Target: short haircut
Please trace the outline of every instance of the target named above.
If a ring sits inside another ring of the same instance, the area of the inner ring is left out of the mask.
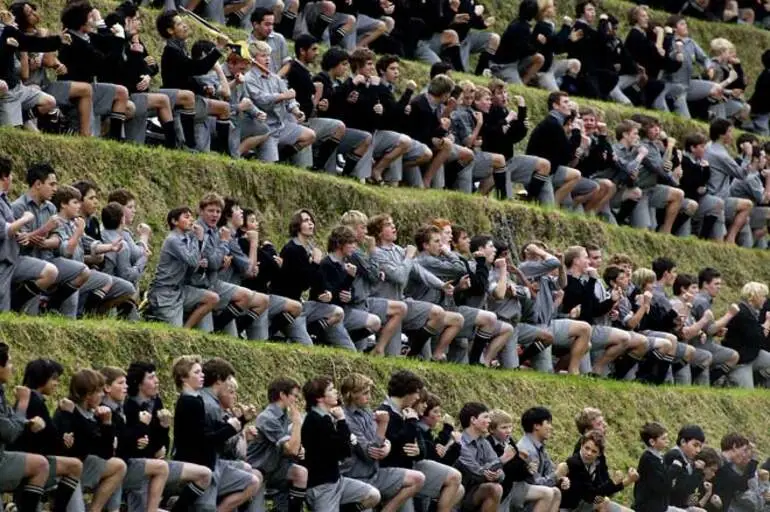
[[[521,417],[521,426],[525,433],[532,433],[537,425],[542,425],[545,421],[552,422],[552,413],[546,408],[541,406],[537,406],[526,410]]]
[[[491,235],[482,234],[480,235],[476,235],[471,238],[470,243],[470,250],[472,254],[487,245],[492,239]]]
[[[202,366],[204,374],[204,387],[209,387],[219,382],[225,382],[230,377],[235,375],[235,369],[229,361],[219,357],[214,357],[204,362]]]
[[[683,292],[687,290],[690,286],[696,283],[696,280],[695,276],[688,274],[678,274],[673,284],[673,291],[674,295],[679,295]]]
[[[632,6],[628,11],[627,16],[627,20],[629,25],[633,26],[638,22],[639,18],[643,12],[647,12],[648,10],[646,6],[642,5]]]
[[[306,411],[310,411],[314,407],[316,407],[319,400],[323,398],[329,385],[333,384],[332,378],[328,376],[319,376],[309,380],[304,384],[302,389],[305,400]]]
[[[439,397],[435,394],[425,391],[425,408],[423,416],[427,416],[430,412],[437,407],[441,407],[442,403]]]
[[[123,206],[127,206],[130,201],[136,201],[136,197],[132,192],[125,188],[119,188],[114,190],[108,195],[107,202],[117,202]]]
[[[300,34],[295,40],[295,55],[299,58],[301,50],[306,50],[310,49],[313,45],[317,45],[318,41],[315,37],[309,34]]]
[[[603,415],[600,409],[592,407],[585,407],[575,417],[575,424],[578,431],[581,435],[588,431],[593,429],[593,424],[595,420]]]
[[[728,50],[734,49],[734,44],[725,38],[718,37],[711,40],[709,47],[711,56],[717,56],[722,53]]]
[[[183,206],[172,209],[168,212],[166,220],[167,225],[169,229],[174,229],[174,225],[173,222],[177,222],[182,215],[187,214],[192,214],[192,210],[187,206]]]
[[[463,227],[458,225],[454,225],[453,227],[452,225],[452,240],[454,244],[458,243],[460,239],[463,234],[468,234],[468,230]]]
[[[31,188],[38,180],[42,183],[46,181],[51,174],[56,175],[56,172],[50,163],[43,162],[33,164],[26,170],[26,182]]]
[[[173,9],[161,13],[156,19],[156,28],[162,38],[166,39],[170,38],[169,30],[173,29],[174,23],[174,18],[179,16],[179,12]]]
[[[721,278],[721,274],[719,270],[711,267],[706,267],[701,270],[698,274],[698,283],[701,288],[704,284],[708,284],[718,278]]]
[[[13,167],[13,163],[11,159],[5,156],[0,156],[0,178],[5,178],[12,174]]]
[[[715,120],[710,124],[709,129],[709,137],[711,141],[717,141],[721,137],[727,134],[727,133],[732,127],[732,123],[726,119],[720,118]]]
[[[759,297],[767,297],[768,293],[768,287],[766,284],[758,282],[748,282],[742,287],[741,292],[741,298],[744,300],[749,301]]]
[[[104,377],[97,371],[90,369],[81,369],[72,376],[70,380],[69,393],[69,398],[77,404],[83,403],[87,396],[95,392],[100,391],[104,387],[105,381]]]
[[[551,92],[548,96],[547,101],[547,107],[548,111],[552,110],[554,104],[560,103],[562,98],[567,98],[570,96],[566,92],[560,91]]]
[[[543,241],[534,239],[524,243],[521,248],[519,256],[523,261],[526,257],[526,248],[530,245],[534,245],[544,250],[548,250],[546,245]]]
[[[369,219],[367,226],[367,233],[378,241],[381,234],[385,224],[389,221],[392,220],[392,216],[388,214],[379,214]]]
[[[513,425],[513,418],[511,414],[503,410],[499,409],[494,409],[490,411],[490,430],[496,430],[500,426],[506,424]]]
[[[738,433],[733,432],[727,434],[721,439],[720,443],[720,447],[722,451],[727,451],[736,448],[741,448],[746,446],[750,444],[749,440],[744,436]]]
[[[424,250],[424,246],[430,242],[432,235],[441,235],[441,230],[434,225],[426,225],[419,228],[416,233],[414,238],[416,247],[420,251]]]
[[[322,57],[321,62],[321,67],[323,71],[328,71],[336,67],[341,63],[349,61],[349,55],[346,51],[339,48],[333,47],[328,50]]]
[[[498,78],[493,78],[489,81],[487,86],[491,94],[495,94],[501,91],[505,91],[506,87],[506,83],[502,80]]]
[[[480,86],[476,88],[476,90],[474,94],[474,102],[477,102],[482,100],[483,98],[487,97],[491,97],[492,93],[487,87]]]
[[[7,365],[10,354],[10,349],[8,344],[4,342],[0,341],[0,367],[4,367]]]
[[[432,78],[428,86],[428,94],[429,94],[435,97],[440,97],[451,93],[454,87],[454,81],[450,77],[445,74],[439,74]]]
[[[657,422],[646,422],[640,430],[640,438],[646,447],[650,447],[650,441],[657,439],[664,435],[667,431],[665,427],[661,424]]]
[[[353,399],[353,395],[364,392],[371,389],[373,387],[374,383],[371,378],[360,373],[352,373],[344,378],[340,385],[340,392],[343,402],[347,405],[352,405]]]
[[[126,371],[121,368],[113,366],[105,366],[98,371],[104,377],[105,385],[109,386],[117,380],[122,377],[127,377]]]
[[[638,268],[632,273],[631,280],[634,285],[640,290],[643,290],[647,285],[655,282],[656,278],[655,273],[651,270],[647,268]]]
[[[570,246],[564,253],[564,263],[567,268],[571,267],[575,260],[581,255],[583,251],[587,252],[583,246]]]
[[[261,23],[266,16],[274,16],[274,13],[272,9],[262,8],[256,8],[252,13],[250,17],[250,21],[252,24],[257,23],[257,24]]]
[[[198,355],[184,355],[175,359],[172,364],[172,378],[177,389],[181,391],[184,385],[184,381],[189,375],[193,368],[196,364],[200,365],[202,361],[201,357]]]
[[[593,242],[588,242],[583,245],[583,246],[587,252],[588,253],[598,251],[602,251],[602,248],[597,244]]]
[[[523,0],[519,6],[518,15],[518,19],[522,21],[527,22],[531,21],[537,17],[539,10],[537,0]]]
[[[329,235],[327,246],[327,252],[331,253],[332,252],[342,248],[347,244],[355,244],[357,241],[355,233],[349,226],[336,226]]]
[[[67,4],[62,11],[60,19],[63,27],[70,30],[77,31],[82,27],[88,23],[88,18],[91,12],[94,8],[88,1],[78,1]]]
[[[686,18],[680,14],[671,14],[667,19],[665,25],[674,28],[682,21],[686,21]]]
[[[40,358],[28,362],[25,368],[22,384],[30,389],[35,390],[44,386],[51,379],[62,375],[64,371],[63,366],[55,360],[44,358]]]
[[[309,216],[315,225],[315,218],[312,212],[308,209],[300,209],[293,213],[289,223],[289,233],[291,237],[295,237],[299,234],[301,230],[302,218],[303,213]]]
[[[264,41],[257,40],[252,42],[249,47],[250,52],[254,55],[271,55],[272,49],[268,43]]]
[[[700,460],[704,462],[706,467],[712,467],[716,466],[717,468],[721,467],[722,463],[722,458],[720,454],[712,447],[708,446],[704,446],[701,451],[697,456],[696,454],[695,461]]]
[[[430,66],[429,74],[430,80],[436,76],[449,73],[454,69],[451,64],[447,62],[443,61],[439,61]]]
[[[355,226],[360,225],[366,226],[368,222],[368,218],[365,213],[358,210],[348,210],[341,216],[340,220],[340,224],[351,227]]]
[[[198,206],[200,211],[210,206],[219,206],[220,209],[224,209],[225,204],[224,200],[220,194],[213,192],[209,192],[204,195],[200,200]]]
[[[579,113],[581,117],[589,116],[598,117],[599,117],[597,111],[598,110],[593,107],[584,105],[579,108]]]
[[[365,66],[367,62],[375,60],[376,56],[373,51],[367,48],[358,48],[351,53],[349,59],[352,71],[355,72]]]
[[[135,361],[130,364],[126,372],[126,377],[129,397],[138,395],[139,389],[147,374],[153,373],[158,371],[154,363],[143,361]]]
[[[432,225],[442,230],[447,226],[451,227],[453,223],[449,220],[444,218],[434,218],[431,222]]]
[[[606,284],[609,285],[617,280],[617,278],[626,273],[620,266],[611,265],[606,267],[602,275],[602,277]]]
[[[385,55],[380,58],[376,63],[376,68],[377,72],[381,75],[385,73],[388,67],[394,63],[400,63],[400,58],[396,55]]]
[[[627,265],[631,266],[632,268],[636,266],[632,258],[628,254],[624,253],[615,253],[608,258],[607,263],[610,265],[620,266]]]
[[[754,134],[748,133],[741,133],[737,138],[735,142],[736,146],[736,149],[740,149],[741,145],[747,142],[754,146],[758,144],[759,140]]]
[[[112,230],[117,229],[123,221],[124,213],[123,206],[116,202],[110,202],[102,208],[101,215],[101,220],[105,229]]]
[[[293,379],[284,377],[273,380],[269,384],[267,390],[267,397],[269,402],[272,403],[278,401],[282,393],[286,395],[291,394],[293,390],[301,388],[300,387],[299,383]]]
[[[582,17],[585,11],[586,7],[591,6],[595,6],[594,1],[590,0],[582,0],[576,4],[575,12],[576,18]]]
[[[469,402],[464,404],[459,413],[459,418],[462,429],[466,429],[470,427],[472,418],[478,418],[482,414],[489,411],[488,410],[487,406],[479,402]]]
[[[624,120],[618,123],[615,128],[615,137],[619,142],[623,137],[623,135],[632,131],[635,129],[639,129],[641,125],[635,121],[628,119],[630,120]]]
[[[388,383],[387,390],[389,396],[400,398],[410,394],[418,392],[425,387],[422,379],[412,372],[407,370],[400,370],[392,374]]]
[[[659,257],[652,261],[652,269],[655,274],[657,279],[660,280],[666,272],[671,272],[676,266],[675,262],[671,259],[666,257]]]
[[[99,191],[97,184],[91,180],[83,179],[84,180],[79,180],[71,184],[71,186],[77,189],[81,194],[82,198],[85,198],[89,191],[93,190],[97,192]]]
[[[582,434],[579,442],[581,447],[588,442],[593,442],[596,446],[600,453],[604,452],[606,444],[605,437],[603,433],[597,430],[589,430]]]
[[[686,135],[684,139],[684,148],[686,152],[691,152],[694,147],[700,145],[706,144],[708,141],[707,137],[703,133],[699,132],[691,132]]]
[[[684,425],[679,431],[677,435],[676,443],[678,446],[691,440],[697,440],[701,442],[701,443],[705,443],[705,434],[702,428],[698,425]]]
[[[80,200],[82,196],[76,188],[68,185],[63,185],[58,187],[51,200],[55,207],[60,210],[62,206],[67,204],[73,200]]]

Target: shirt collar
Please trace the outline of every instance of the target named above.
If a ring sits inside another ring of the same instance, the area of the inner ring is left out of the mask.
[[[396,404],[392,399],[391,397],[387,397],[384,401],[383,404],[387,406],[393,410],[395,412],[400,415],[402,411],[401,407]]]
[[[647,451],[654,455],[659,459],[663,460],[663,454],[660,452],[650,447],[649,447],[645,450]]]
[[[109,407],[112,411],[118,410],[118,411],[122,410],[123,406],[123,404],[118,402],[107,396],[105,396],[102,401],[103,405],[105,405]]]
[[[320,407],[316,406],[314,406],[311,410],[322,416],[326,416],[331,417],[331,413],[330,412],[325,410]]]
[[[539,450],[544,447],[544,444],[538,440],[531,434],[528,434],[530,433],[524,435],[528,438],[535,448]]]
[[[218,403],[219,403],[219,399],[213,391],[211,387],[204,387],[201,391],[202,394],[206,394],[207,395]]]
[[[93,411],[87,410],[79,405],[76,405],[76,410],[80,412],[83,416],[89,419],[94,419],[94,415]]]

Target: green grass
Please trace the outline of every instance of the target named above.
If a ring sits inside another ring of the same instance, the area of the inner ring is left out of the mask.
[[[685,423],[698,423],[703,426],[711,443],[716,443],[728,431],[739,431],[749,435],[761,448],[770,445],[770,433],[766,427],[767,412],[770,408],[770,399],[766,393],[723,389],[648,387],[636,384],[524,372],[490,370],[461,366],[369,357],[322,347],[309,348],[268,343],[245,342],[188,330],[172,329],[150,324],[130,324],[113,321],[70,321],[52,318],[26,318],[0,314],[0,337],[11,344],[17,384],[28,360],[44,355],[62,362],[67,372],[59,391],[62,396],[70,374],[78,368],[111,365],[126,367],[132,360],[149,360],[158,364],[165,404],[171,408],[176,397],[169,371],[173,358],[183,354],[200,354],[205,358],[217,356],[228,359],[236,366],[240,401],[265,406],[267,383],[278,376],[290,376],[301,383],[311,377],[326,373],[338,382],[353,371],[365,373],[375,381],[374,402],[379,402],[384,396],[389,375],[396,369],[407,368],[417,372],[425,381],[429,389],[440,396],[447,411],[455,416],[464,402],[480,401],[518,415],[530,406],[541,405],[550,408],[554,416],[554,436],[550,443],[552,457],[559,462],[569,456],[577,437],[573,419],[582,407],[593,406],[602,409],[609,424],[608,455],[611,468],[622,469],[635,465],[642,450],[637,431],[644,421],[659,420],[674,434]]]

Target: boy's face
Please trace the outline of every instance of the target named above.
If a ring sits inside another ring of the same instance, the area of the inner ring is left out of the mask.
[[[452,226],[448,225],[441,228],[440,241],[441,245],[447,245],[447,246],[451,243],[452,239]]]
[[[38,181],[32,186],[36,188],[39,195],[42,200],[50,200],[56,191],[58,187],[58,183],[57,178],[55,174],[49,174],[45,180],[46,181]]]
[[[346,76],[349,74],[350,68],[349,61],[344,61],[329,70],[330,75],[335,78],[341,78]]]
[[[126,397],[127,393],[127,384],[125,376],[121,376],[116,379],[109,385],[105,385],[105,394],[110,398],[115,401],[120,403],[124,401]]]
[[[355,252],[357,248],[357,244],[355,243],[345,243],[342,248],[342,252],[345,257],[349,257],[353,255]]]
[[[686,291],[692,295],[695,296],[693,295],[697,294],[699,289],[698,288],[697,284],[693,283],[688,287]]]
[[[593,420],[591,427],[592,430],[596,430],[602,433],[606,433],[607,428],[607,424],[603,416],[599,416]]]
[[[392,62],[386,69],[382,77],[387,81],[391,83],[395,82],[399,79],[400,75],[400,66],[398,62]]]
[[[419,400],[420,396],[420,390],[416,390],[415,392],[405,395],[402,399],[402,407],[411,407]]]
[[[478,431],[483,434],[488,433],[489,429],[490,421],[490,417],[489,412],[483,412],[477,417],[471,419],[471,425]]]
[[[687,22],[686,20],[682,20],[677,23],[675,27],[676,33],[677,36],[682,37],[687,37],[689,33],[688,28]]]
[[[719,468],[718,465],[711,465],[704,467],[703,471],[704,475],[704,479],[707,481],[712,481],[714,478]]]
[[[91,393],[86,396],[85,401],[85,405],[87,409],[94,409],[100,405],[104,396],[104,390],[100,388],[100,389]]]
[[[390,243],[395,241],[397,237],[397,229],[391,217],[385,222],[383,223],[382,230],[380,236],[380,238],[383,242]]]
[[[12,377],[13,367],[12,358],[9,352],[8,359],[6,365],[0,368],[0,384],[4,384],[10,381]]]
[[[639,141],[639,132],[638,128],[634,127],[630,131],[625,133],[624,137],[628,144],[628,145],[632,147],[638,145]]]
[[[442,410],[440,406],[437,406],[423,413],[422,417],[422,421],[427,425],[432,428],[440,422],[442,418]]]
[[[494,437],[501,441],[507,441],[510,437],[512,433],[513,429],[513,423],[504,423],[497,426],[492,433]]]
[[[469,87],[463,90],[461,98],[463,105],[468,106],[473,105],[475,94],[475,89]]]
[[[673,285],[673,282],[676,280],[677,274],[678,276],[676,267],[675,267],[671,269],[671,270],[664,273],[663,280],[664,284],[667,286]]]
[[[366,407],[370,403],[371,397],[371,390],[368,388],[352,395],[352,403],[357,407]]]
[[[441,253],[441,237],[438,233],[430,234],[430,238],[427,244],[424,245],[424,250],[433,256],[439,256]]]
[[[590,133],[596,130],[596,126],[597,122],[596,117],[592,114],[587,114],[582,117],[585,131]]]
[[[202,367],[199,363],[195,363],[190,370],[189,374],[187,376],[183,381],[187,386],[194,390],[198,390],[203,388],[204,379],[204,375]]]
[[[358,73],[368,78],[375,75],[376,71],[375,64],[373,60],[367,60],[363,66],[358,69]]]
[[[579,272],[583,272],[590,264],[590,261],[587,254],[585,250],[581,250],[578,256],[574,259],[572,263],[572,267]]]
[[[226,410],[231,409],[234,407],[237,401],[237,386],[234,380],[230,377],[225,383],[222,387],[220,392],[219,397],[222,408]]]
[[[616,284],[623,289],[627,288],[629,284],[630,278],[629,280],[629,275],[625,272],[621,272],[618,276],[615,281]]]
[[[259,38],[263,39],[269,36],[273,31],[275,22],[275,18],[273,14],[269,14],[264,16],[261,22],[252,24],[253,29],[255,33]]]
[[[584,9],[583,14],[583,19],[589,23],[593,22],[596,14],[596,10],[594,5],[592,4],[587,4]]]
[[[124,212],[124,221],[126,225],[131,225],[135,217],[137,209],[136,200],[130,199],[123,208]]]
[[[281,401],[285,404],[286,407],[292,406],[296,405],[300,398],[300,388],[294,388],[289,394],[281,393],[280,396]]]
[[[190,212],[185,212],[180,215],[176,222],[176,228],[182,231],[187,231],[191,228],[193,220]]]
[[[668,433],[664,433],[657,438],[650,440],[650,447],[656,451],[661,452],[665,450],[668,446],[669,441],[668,437]]]
[[[553,429],[551,421],[545,420],[541,425],[535,425],[534,432],[540,439],[545,440],[549,439],[553,433]]]
[[[258,65],[264,68],[268,69],[270,64],[270,55],[267,53],[256,53],[254,57],[255,60]]]
[[[508,94],[506,89],[502,88],[497,90],[492,93],[491,101],[493,105],[498,106],[505,106],[508,101]]]
[[[591,464],[596,461],[600,453],[599,449],[593,441],[589,440],[589,441],[584,442],[580,449],[580,453],[581,457],[585,463]]]
[[[695,439],[691,439],[685,442],[684,441],[680,444],[680,448],[687,458],[693,461],[697,455],[701,452],[703,444],[700,440]]]
[[[319,48],[318,44],[312,44],[308,49],[304,51],[304,62],[314,64],[316,60],[319,53]]]
[[[592,250],[587,253],[588,255],[589,263],[593,268],[598,269],[602,266],[603,260],[603,254],[601,250]]]
[[[305,236],[310,237],[314,235],[314,222],[311,216],[304,212],[301,215],[300,233]]]
[[[168,32],[170,37],[176,39],[185,40],[190,36],[190,31],[188,26],[180,16],[175,16],[173,19],[173,23],[171,28]]]
[[[705,155],[706,146],[704,142],[703,144],[699,144],[694,146],[692,146],[691,151],[692,155],[696,158],[699,159],[703,159]]]
[[[57,375],[53,375],[45,384],[39,391],[44,395],[49,396],[54,394],[59,385],[59,381],[60,377]]]
[[[461,232],[455,245],[456,249],[461,253],[465,253],[469,252],[470,248],[470,238],[467,233]]]
[[[140,385],[139,390],[141,394],[147,397],[156,397],[159,392],[159,380],[157,376],[156,372],[150,372],[145,374],[141,384]]]
[[[478,99],[474,101],[474,106],[480,111],[484,113],[488,113],[491,107],[492,103],[491,96],[485,94]]]
[[[246,219],[245,226],[247,230],[254,230],[258,229],[258,223],[257,218],[255,214],[249,214]]]
[[[218,222],[221,217],[221,207],[217,204],[209,204],[204,207],[201,211],[201,217],[206,225],[210,227],[216,227]]]
[[[81,207],[81,203],[79,199],[73,198],[66,203],[61,205],[62,214],[68,218],[74,218],[80,215]]]
[[[243,224],[243,211],[240,206],[235,206],[232,208],[232,212],[230,221],[233,227],[236,229],[240,228]]]
[[[338,393],[336,389],[333,384],[329,384],[326,389],[324,395],[322,399],[323,404],[330,408],[335,407],[339,404]]]
[[[81,211],[84,216],[90,216],[94,214],[98,211],[99,204],[98,195],[94,189],[89,189],[83,198],[81,206]]]
[[[250,62],[247,60],[237,56],[234,56],[228,60],[228,67],[231,73],[236,74],[242,74],[247,72],[250,66]]]
[[[710,296],[715,297],[718,295],[721,289],[721,283],[722,285],[721,276],[713,279],[709,282],[704,282],[703,288]]]

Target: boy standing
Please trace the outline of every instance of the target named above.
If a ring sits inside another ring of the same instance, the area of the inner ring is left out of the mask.
[[[651,422],[644,425],[639,433],[645,448],[638,465],[639,479],[634,487],[634,510],[641,512],[667,512],[670,508],[670,495],[672,487],[672,472],[665,467],[663,457],[664,451],[668,444],[668,435],[664,426],[656,422]]]
[[[553,431],[552,422],[552,416],[549,410],[543,407],[533,407],[523,413],[521,419],[521,425],[525,434],[517,443],[517,447],[520,452],[527,453],[529,462],[536,470],[533,475],[533,482],[537,485],[551,488],[553,493],[552,510],[557,510],[561,499],[561,490],[569,489],[570,479],[562,474],[562,466],[555,467],[545,447],[544,443],[550,438]]]

